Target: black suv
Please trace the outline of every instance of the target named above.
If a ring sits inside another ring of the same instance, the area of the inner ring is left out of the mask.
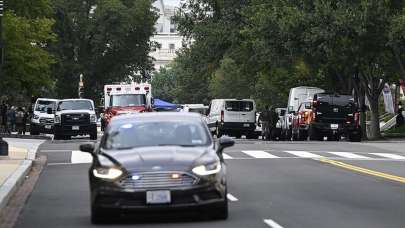
[[[323,140],[324,136],[328,137],[328,140],[339,140],[343,134],[349,141],[357,142],[361,141],[361,131],[359,123],[359,117],[358,108],[352,96],[332,94],[320,93],[314,95],[312,110],[312,120],[309,127],[309,138],[312,140]]]

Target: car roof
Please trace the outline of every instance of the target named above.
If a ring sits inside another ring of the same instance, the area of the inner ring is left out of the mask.
[[[112,120],[111,124],[120,124],[130,122],[146,121],[161,120],[187,121],[202,121],[201,115],[197,113],[183,112],[145,112],[147,113],[142,113],[128,114],[114,117]]]
[[[58,99],[46,98],[37,98],[37,101],[41,100],[42,101],[58,101]]]
[[[63,99],[58,101],[87,101],[94,102],[90,99],[82,99],[76,98],[78,99]]]

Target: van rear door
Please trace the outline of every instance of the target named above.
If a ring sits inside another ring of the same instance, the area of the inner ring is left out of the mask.
[[[240,101],[237,100],[233,101],[226,101],[225,104],[225,121],[228,122],[250,123],[256,122],[255,121],[254,102],[252,101],[248,101],[242,100]]]

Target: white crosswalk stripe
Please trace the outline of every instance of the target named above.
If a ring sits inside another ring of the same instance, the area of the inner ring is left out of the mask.
[[[233,157],[225,153],[223,153],[223,158],[226,159],[233,159]]]
[[[326,152],[328,153],[336,155],[341,157],[355,159],[367,159],[370,158],[362,155],[361,155],[353,153],[347,152]]]
[[[244,153],[254,158],[281,158],[279,157],[264,151],[258,151],[260,150],[255,151],[251,150],[253,151],[241,151]]]
[[[295,156],[305,158],[323,158],[323,156],[316,154],[305,151],[284,151],[284,152],[295,155]]]
[[[224,159],[228,160],[253,159],[271,159],[306,158],[319,158],[342,159],[356,159],[379,160],[383,159],[392,160],[405,160],[405,155],[402,155],[390,153],[367,153],[345,152],[331,152],[325,151],[323,152],[319,151],[315,153],[307,151],[275,151],[271,153],[261,150],[245,150],[241,151],[234,151],[228,152],[223,154]],[[92,156],[88,153],[83,152],[79,151],[71,151],[70,161],[66,161],[65,163],[54,163],[57,164],[83,164],[92,162]],[[49,153],[56,152],[60,153],[63,152],[68,152],[68,150],[54,151],[47,150],[43,151]],[[240,152],[246,155],[245,156],[241,155]]]
[[[71,158],[71,163],[75,164],[86,163],[91,163],[92,161],[92,156],[88,153],[83,152],[79,151],[72,151]]]
[[[405,156],[397,155],[398,154],[384,153],[368,153],[374,155],[375,155],[386,158],[395,159],[405,159]]]

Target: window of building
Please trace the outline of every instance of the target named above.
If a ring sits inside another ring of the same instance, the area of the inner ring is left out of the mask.
[[[174,53],[175,51],[175,44],[171,43],[170,45],[169,43],[169,51],[170,53]]]

